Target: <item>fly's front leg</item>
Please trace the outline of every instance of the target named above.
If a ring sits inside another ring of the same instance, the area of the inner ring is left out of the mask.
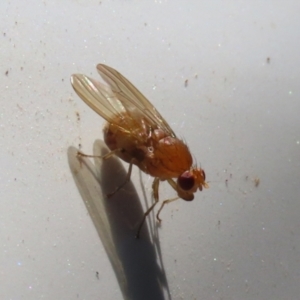
[[[153,193],[154,203],[148,209],[144,214],[143,218],[138,228],[137,235],[136,233],[136,238],[139,239],[140,232],[143,225],[146,219],[146,218],[149,214],[154,208],[157,203],[158,203],[159,199],[159,182],[160,182],[159,178],[155,177],[152,185]]]
[[[170,199],[163,201],[163,202],[160,208],[157,213],[156,217],[159,222],[161,222],[161,218],[160,220],[159,215],[163,208],[165,204],[167,204],[176,200],[180,198],[179,197],[175,197],[175,198]],[[170,178],[166,180],[168,181],[168,182],[175,191],[177,191],[177,183],[172,179]]]
[[[159,218],[159,215],[162,210],[164,206],[164,205],[179,199],[179,197],[177,197],[175,198],[170,199],[163,201],[163,202],[160,208],[157,213],[156,217],[159,222],[163,221]]]

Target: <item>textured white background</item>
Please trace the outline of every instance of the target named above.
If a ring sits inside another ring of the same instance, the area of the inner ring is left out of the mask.
[[[169,122],[177,134],[185,139],[197,161],[206,171],[211,188],[198,194],[193,202],[178,201],[167,206],[162,213],[163,222],[159,232],[162,257],[172,299],[298,299],[300,294],[300,116],[299,82],[300,58],[300,1],[178,1],[127,1],[85,0],[29,1],[1,1],[0,36],[1,43],[0,77],[1,101],[0,118],[0,191],[0,299],[122,299],[118,284],[106,254],[72,178],[68,164],[67,149],[80,143],[86,153],[91,153],[94,140],[102,137],[101,128],[104,121],[84,104],[74,93],[69,82],[71,73],[83,73],[97,78],[95,64],[105,63],[117,69],[134,83],[151,101]],[[139,175],[135,169],[132,180],[142,199]],[[167,187],[162,189],[161,198],[173,197],[174,193]],[[151,180],[143,174],[146,191],[150,196]],[[260,178],[260,185],[255,187],[254,178]]]

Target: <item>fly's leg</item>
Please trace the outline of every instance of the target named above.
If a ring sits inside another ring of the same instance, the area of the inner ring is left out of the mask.
[[[126,176],[125,181],[112,192],[107,194],[106,196],[109,198],[112,196],[118,191],[126,185],[130,180],[131,175],[132,171],[133,161],[134,163],[135,159],[132,159],[129,164],[128,172],[127,172]]]
[[[159,222],[163,221],[159,218],[160,211],[161,212],[165,204],[167,204],[176,200],[180,198],[179,197],[175,197],[175,198],[170,199],[163,201],[163,202],[160,208],[157,213],[156,217]],[[175,191],[177,191],[177,183],[172,179],[170,178],[166,180],[168,181],[168,182]]]
[[[164,206],[164,205],[179,199],[179,197],[174,198],[170,199],[163,201],[163,202],[157,213],[156,217],[159,222],[163,221],[159,218],[159,215],[162,210]]]
[[[140,233],[141,230],[144,223],[146,219],[146,218],[149,214],[154,208],[157,203],[158,203],[159,199],[159,178],[155,177],[152,185],[153,193],[154,203],[150,206],[146,212],[145,212],[137,231],[136,238],[139,239]]]
[[[120,149],[118,148],[102,156],[96,155],[88,155],[78,151],[77,154],[78,157],[82,157],[99,158],[104,160],[108,159],[118,152],[124,152],[124,149],[120,148]],[[132,159],[129,164],[128,172],[127,172],[126,176],[125,181],[112,192],[107,194],[107,198],[109,198],[115,194],[118,191],[127,183],[130,181],[131,174],[132,170],[133,162],[134,164],[135,159]]]
[[[111,157],[118,151],[120,151],[120,149],[116,149],[106,154],[101,156],[102,155],[88,155],[83,153],[79,151],[77,153],[77,157],[78,157],[80,161],[80,166],[82,162],[81,158],[83,157],[92,158],[96,158],[103,159],[103,160],[107,159]]]
[[[122,149],[116,149],[112,151],[111,151],[108,153],[102,156],[98,155],[88,155],[83,153],[79,151],[77,153],[77,157],[84,157],[95,158],[99,158],[104,160],[109,158],[113,156],[117,152],[122,151]]]

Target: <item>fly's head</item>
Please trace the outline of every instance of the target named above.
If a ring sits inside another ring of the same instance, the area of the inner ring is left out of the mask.
[[[208,188],[208,184],[205,182],[206,176],[204,170],[200,168],[194,167],[189,170],[184,172],[178,177],[177,182],[177,190],[178,196],[184,200],[189,201],[193,200],[194,198],[194,193],[199,189],[201,192],[203,188]]]

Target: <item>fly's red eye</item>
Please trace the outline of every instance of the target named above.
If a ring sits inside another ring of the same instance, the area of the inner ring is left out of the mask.
[[[186,171],[178,177],[178,183],[181,188],[186,191],[187,191],[193,188],[194,184],[195,184],[195,180],[193,175],[192,175],[190,171]]]

